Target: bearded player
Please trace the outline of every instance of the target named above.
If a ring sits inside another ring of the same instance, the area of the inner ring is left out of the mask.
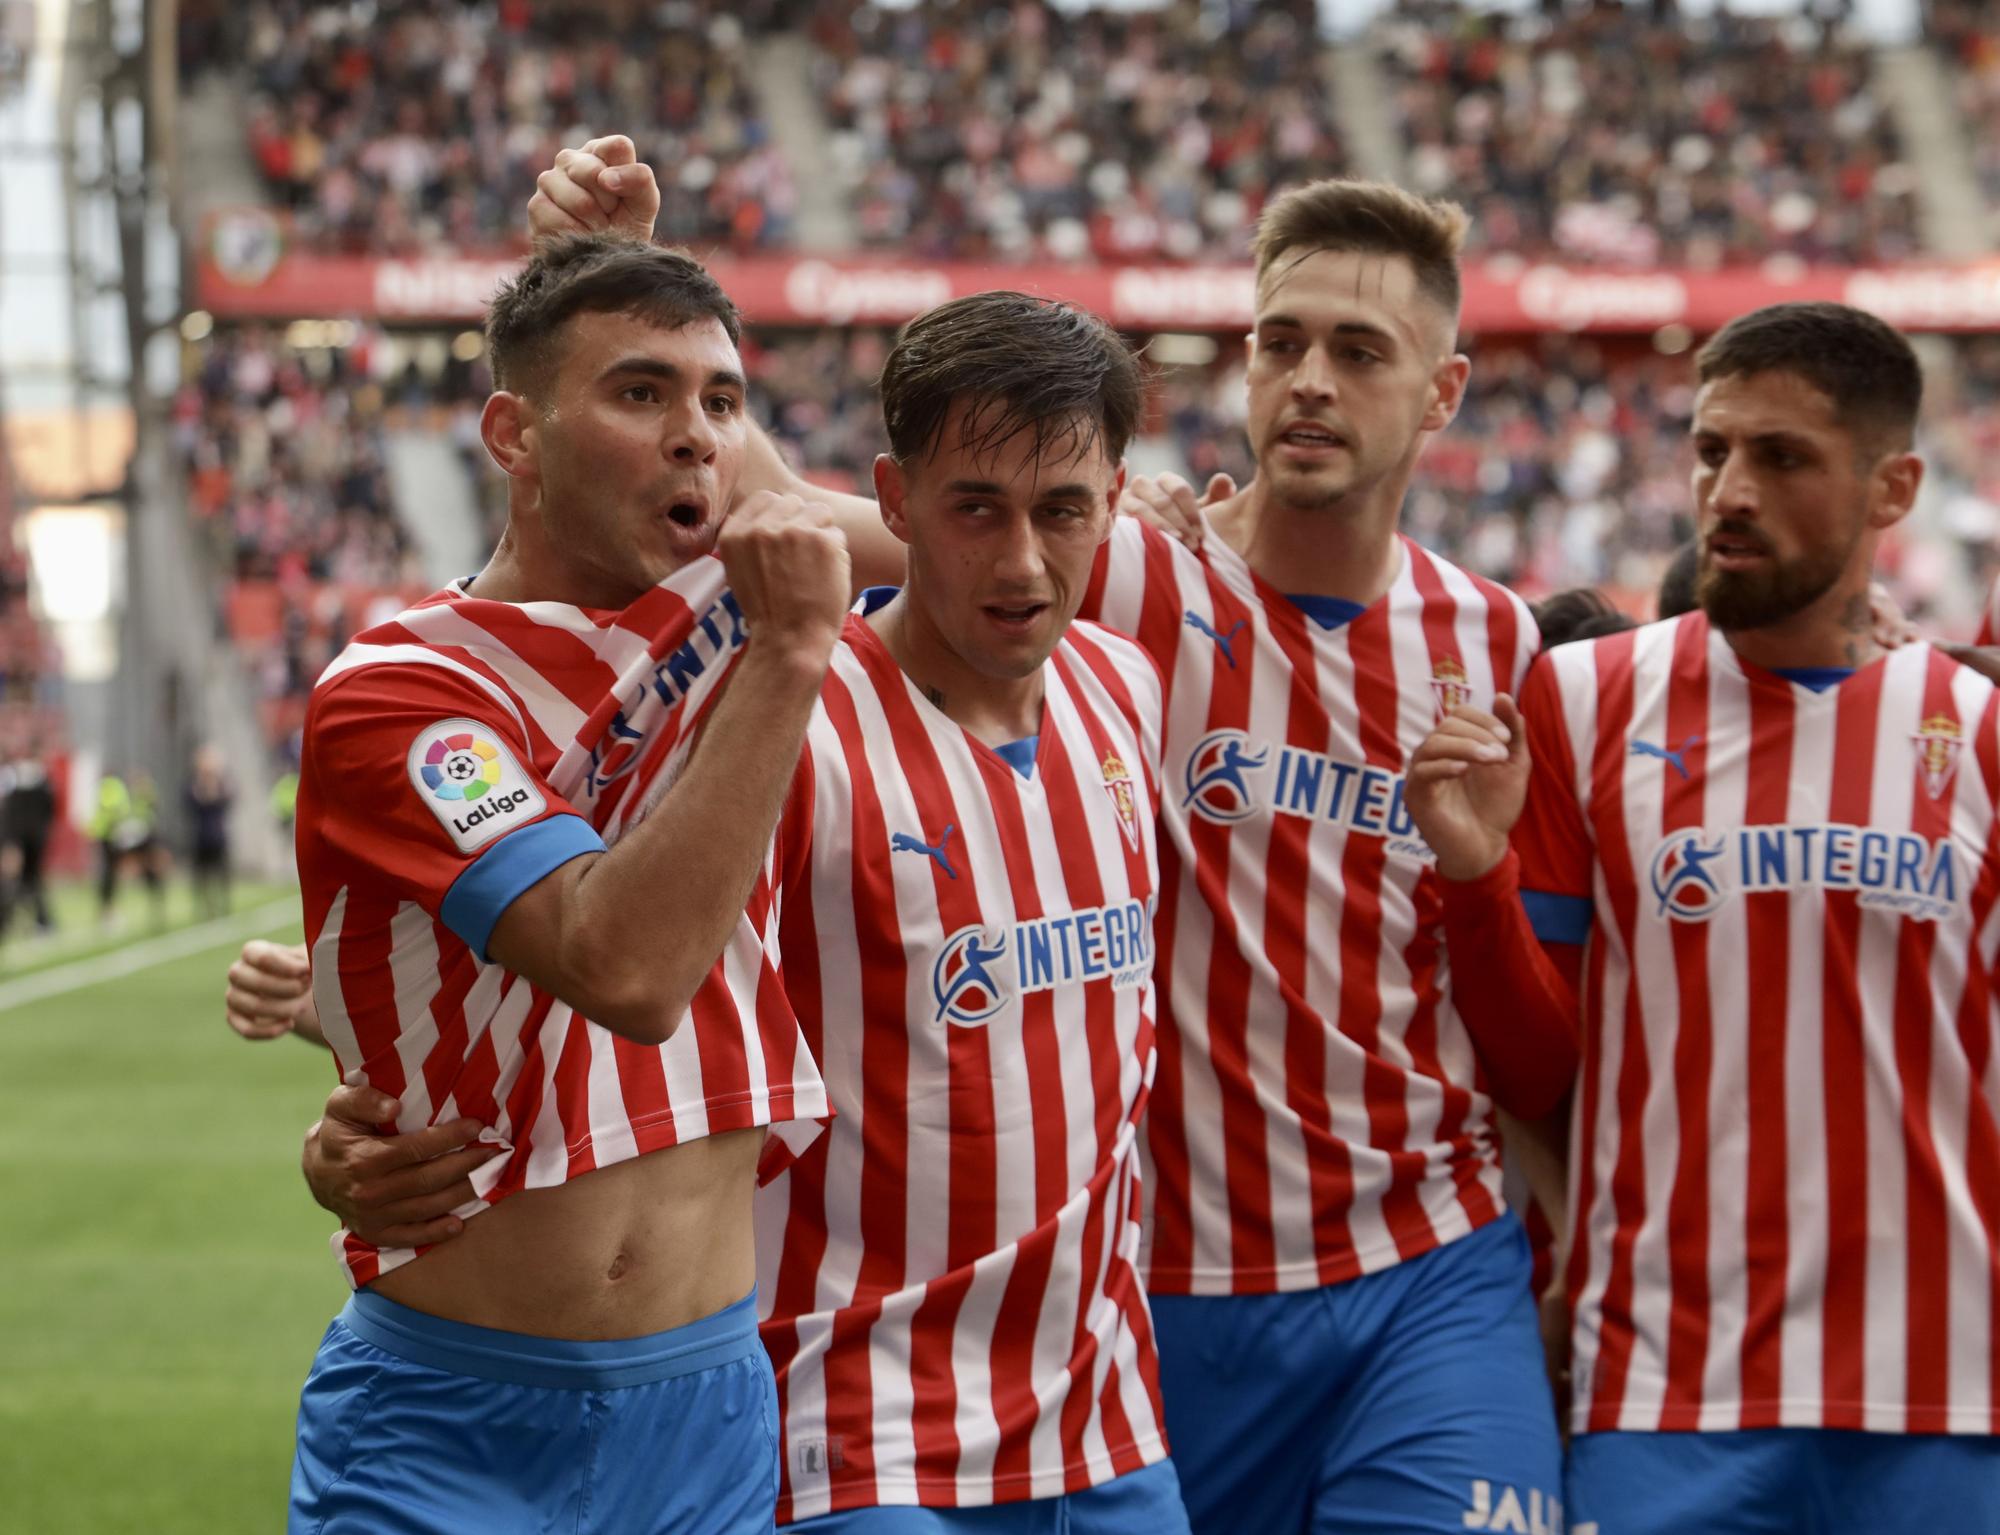
[[[356,637],[316,684],[305,727],[298,823],[299,859],[318,1025],[341,1070],[387,1094],[412,1159],[457,1142],[468,1119],[492,1145],[456,1209],[463,1236],[431,1251],[382,1246],[345,1231],[334,1247],[356,1292],[326,1334],[301,1398],[289,1528],[324,1532],[577,1530],[768,1530],[775,1491],[770,1368],[755,1336],[750,1191],[768,1124],[826,1113],[825,1091],[772,977],[767,908],[750,900],[846,598],[845,551],[822,511],[764,501],[732,521],[719,561],[707,557],[743,457],[743,381],[734,308],[686,257],[628,242],[585,237],[546,248],[494,301],[487,328],[498,386],[481,416],[485,446],[509,477],[509,524],[481,574]]]
[[[1675,620],[1554,652],[1531,675],[1521,706],[1455,714],[1413,760],[1411,802],[1447,878],[1447,922],[1457,959],[1488,977],[1467,1010],[1582,1021],[1584,1053],[1571,1162],[1574,1399],[1569,1514],[1603,1534],[1986,1528],[2000,1526],[2000,1261],[2000,1103],[1994,1052],[2000,700],[1990,682],[1922,641],[1885,651],[1874,634],[1868,588],[1877,541],[1912,508],[1924,466],[1910,450],[1923,381],[1909,344],[1876,318],[1836,304],[1786,304],[1735,320],[1701,352],[1693,429],[1699,610]]]

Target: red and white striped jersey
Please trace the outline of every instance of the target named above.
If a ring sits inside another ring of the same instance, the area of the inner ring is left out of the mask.
[[[1999,1431],[2000,1066],[1994,1047],[2000,702],[1992,685],[1923,643],[1897,650],[1822,691],[1747,664],[1700,613],[1550,653],[1529,679],[1525,704],[1536,773],[1516,843],[1538,932],[1567,904],[1586,948],[1583,1057],[1571,1158],[1575,1429],[1732,1430],[1781,1426],[1988,1434]]]
[[[1403,565],[1389,593],[1350,621],[1328,628],[1259,577],[1211,530],[1198,554],[1131,519],[1120,519],[1085,600],[1085,612],[1136,638],[1163,670],[1167,697],[1159,940],[1167,999],[1159,1071],[1147,1127],[1152,1207],[1147,1285],[1154,1293],[1270,1292],[1316,1287],[1386,1267],[1463,1235],[1502,1213],[1495,1141],[1471,1041],[1452,1004],[1435,874],[1401,797],[1403,765],[1448,706],[1514,690],[1538,644],[1532,619],[1519,599],[1403,540]]]
[[[853,618],[835,657],[776,843],[783,975],[836,1111],[829,1131],[760,1191],[757,1206],[763,1334],[777,1371],[784,1453],[778,1521],[877,1505],[975,1506],[1065,1494],[1161,1460],[1166,1454],[1151,1327],[1137,1270],[1141,1210],[1136,1126],[1155,1062],[1152,974],[1159,682],[1152,664],[1127,640],[1075,625],[1045,666],[1045,717],[1028,778],[928,703],[862,619]]]
[[[564,861],[616,841],[671,779],[745,636],[719,560],[703,558],[619,613],[477,600],[448,589],[355,638],[318,681],[307,716],[297,820],[299,862],[318,1015],[342,1073],[360,1067],[370,1084],[401,1099],[400,1132],[463,1115],[481,1119],[507,1151],[476,1170],[470,1215],[521,1189],[556,1185],[607,1164],[726,1130],[826,1114],[825,1091],[782,994],[767,943],[769,888],[765,880],[679,1031],[662,1047],[635,1045],[579,1017],[552,996],[484,959],[485,937],[509,900]],[[333,1242],[351,1282],[361,1286],[418,1254],[375,1248],[344,1231]]]

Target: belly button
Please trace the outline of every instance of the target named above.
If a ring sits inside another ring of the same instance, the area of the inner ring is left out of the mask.
[[[607,1270],[607,1279],[614,1282],[622,1278],[627,1272],[631,1265],[631,1261],[627,1254],[621,1252],[614,1256]]]

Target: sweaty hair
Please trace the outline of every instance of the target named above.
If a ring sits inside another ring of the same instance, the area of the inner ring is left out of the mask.
[[[1615,634],[1636,627],[1635,622],[1594,588],[1578,587],[1555,593],[1534,606],[1534,614],[1541,637],[1541,649],[1546,650],[1563,644]]]
[[[560,355],[559,338],[567,323],[580,313],[619,313],[662,328],[676,329],[711,318],[721,323],[733,346],[740,341],[741,322],[734,304],[704,268],[687,254],[623,237],[598,234],[573,234],[555,238],[539,248],[527,265],[499,289],[488,307],[486,333],[495,387],[532,397],[546,391]]]
[[[1662,620],[1678,617],[1694,610],[1698,605],[1696,591],[1699,568],[1699,541],[1690,540],[1678,549],[1662,575],[1656,598],[1657,617]]]
[[[1145,387],[1138,359],[1121,337],[1097,317],[1069,304],[1004,290],[967,296],[936,306],[907,325],[886,360],[879,386],[892,457],[904,464],[938,450],[953,402],[966,401],[959,446],[987,453],[1023,431],[1031,431],[1037,457],[1060,445],[1064,456],[1081,455],[1098,442],[1113,463],[1121,458],[1139,420]]]
[[[1461,299],[1459,255],[1470,220],[1462,207],[1447,201],[1423,198],[1385,182],[1339,178],[1316,181],[1281,194],[1266,207],[1258,222],[1253,244],[1259,293],[1283,257],[1299,260],[1320,251],[1400,256],[1409,261],[1421,289],[1456,319]]]
[[[1906,339],[1888,324],[1861,310],[1832,302],[1797,302],[1767,306],[1733,320],[1704,346],[1697,357],[1698,379],[1703,385],[1720,378],[1741,378],[1769,372],[1791,373],[1831,399],[1841,425],[1870,448],[1870,456],[1907,449],[1912,441],[1922,396],[1922,373],[1916,354]]]

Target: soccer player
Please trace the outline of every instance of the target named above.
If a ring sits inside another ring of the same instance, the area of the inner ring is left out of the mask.
[[[1996,892],[2000,892],[2000,697],[1988,681],[1921,641],[1885,650],[1876,637],[1868,579],[1879,537],[1911,510],[1924,469],[1911,447],[1922,376],[1909,344],[1880,321],[1843,305],[1786,303],[1736,319],[1701,352],[1693,424],[1698,610],[1672,621],[1554,651],[1531,674],[1519,709],[1460,710],[1412,758],[1410,802],[1444,873],[1450,944],[1487,982],[1462,1000],[1469,1013],[1581,1020],[1584,1047],[1571,1164],[1574,1409],[1568,1509],[1573,1528],[1612,1534],[1994,1528],[2000,1521],[2000,1270],[2000,1092],[1995,1073]]]
[[[820,509],[772,497],[737,510],[710,559],[744,450],[743,381],[734,308],[688,258],[629,242],[584,237],[547,247],[493,301],[487,328],[497,386],[480,423],[487,449],[509,477],[509,525],[481,574],[356,637],[315,686],[305,729],[297,840],[318,1025],[343,1071],[391,1096],[411,1156],[457,1143],[469,1119],[497,1151],[477,1168],[459,1239],[422,1253],[341,1234],[334,1248],[357,1292],[327,1332],[301,1398],[289,1528],[325,1531],[768,1530],[775,1493],[771,1371],[755,1334],[750,1196],[767,1124],[826,1113],[825,1091],[772,975],[769,899],[750,900],[847,600],[845,548]]]
[[[1167,678],[1165,821],[1158,943],[1168,976],[1157,1085],[1147,1124],[1154,1197],[1148,1270],[1175,1465],[1197,1531],[1463,1530],[1559,1521],[1560,1452],[1543,1368],[1525,1235],[1501,1202],[1494,1101],[1534,1119],[1555,1106],[1574,1066],[1568,1035],[1469,1037],[1442,946],[1436,878],[1402,803],[1401,767],[1445,707],[1515,690],[1537,644],[1524,604],[1398,536],[1397,516],[1423,446],[1457,411],[1470,366],[1455,350],[1463,213],[1377,183],[1328,181],[1277,198],[1259,222],[1257,308],[1249,374],[1249,428],[1259,472],[1247,490],[1201,509],[1184,483],[1128,487],[1127,507],[1195,525],[1198,551],[1127,517],[1116,524],[1081,611],[1139,639]],[[530,207],[536,228],[650,229],[659,193],[622,141],[600,140],[559,158]],[[879,561],[865,534],[873,509],[830,498],[863,568]]]
[[[828,1133],[758,1196],[766,1338],[778,1370],[786,1456],[779,1522],[827,1535],[1044,1530],[1139,1535],[1187,1529],[1165,1441],[1155,1358],[1140,1277],[1139,1117],[1154,1067],[1153,964],[1160,686],[1156,668],[1131,642],[1072,620],[1114,517],[1123,451],[1143,404],[1139,367],[1122,341],[1088,314],[1018,294],[990,293],[939,306],[911,324],[890,354],[880,383],[890,449],[874,472],[884,523],[909,549],[905,589],[870,593],[837,650],[773,857],[784,983],[823,1069],[836,1113]]]
[[[828,1083],[832,1128],[800,1156],[775,1146],[757,1202],[765,1341],[777,1366],[784,1457],[780,1521],[823,1533],[1067,1529],[1081,1535],[1153,1535],[1187,1529],[1164,1437],[1154,1349],[1137,1268],[1140,1208],[1138,1123],[1155,1060],[1152,977],[1160,695],[1157,669],[1131,642],[1071,621],[1111,522],[1142,391],[1136,359],[1102,323],[1067,306],[999,292],[943,305],[911,325],[890,356],[881,386],[891,451],[876,466],[883,520],[909,551],[906,589],[870,593],[839,645],[776,838],[771,899],[786,989]],[[353,1181],[309,1158],[314,1184],[333,1205],[357,1203]],[[413,1194],[383,1179],[362,1219]]]

